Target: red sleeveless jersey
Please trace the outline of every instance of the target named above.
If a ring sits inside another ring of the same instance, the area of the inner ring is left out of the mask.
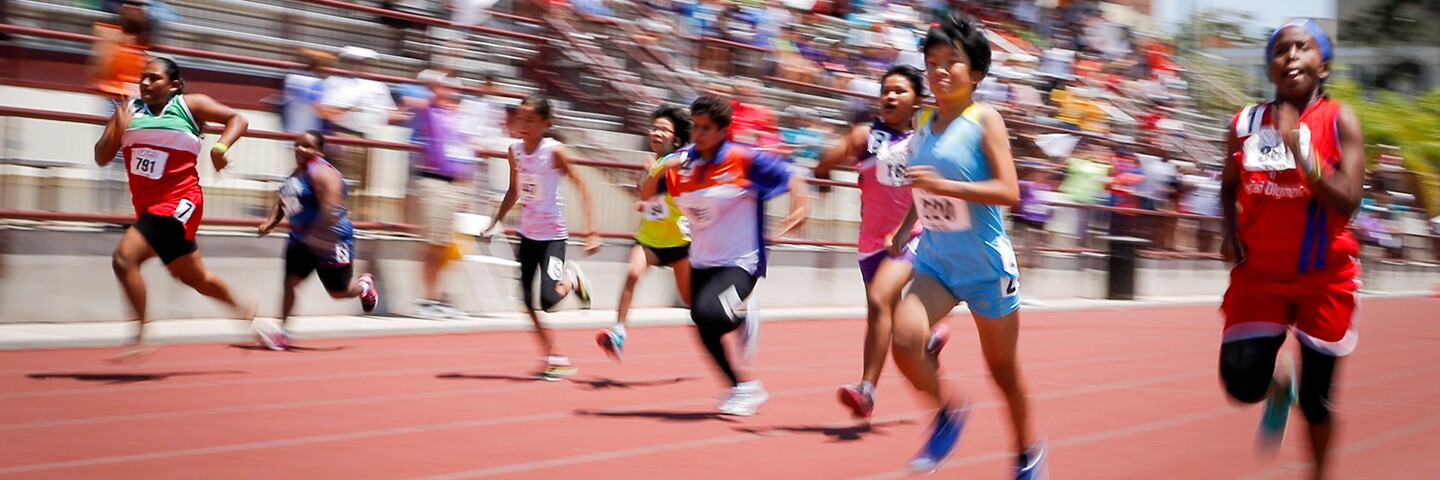
[[[1241,165],[1241,178],[1237,193],[1238,205],[1237,237],[1244,246],[1244,262],[1247,267],[1274,273],[1288,272],[1299,273],[1341,270],[1352,265],[1359,250],[1358,244],[1347,228],[1351,218],[1320,201],[1297,168],[1276,169],[1274,165],[1261,166],[1249,156],[1256,156],[1253,150],[1243,147],[1251,136],[1261,137],[1251,141],[1256,145],[1275,146],[1280,138],[1276,130],[1273,103],[1244,108],[1232,120],[1231,127],[1242,146],[1233,159]],[[1299,117],[1310,132],[1312,158],[1327,170],[1337,169],[1341,155],[1337,120],[1343,107],[1337,102],[1322,98],[1309,106]]]

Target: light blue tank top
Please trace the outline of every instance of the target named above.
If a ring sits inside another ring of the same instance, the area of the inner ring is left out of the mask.
[[[937,196],[915,188],[914,204],[924,229],[916,262],[923,263],[944,274],[946,283],[977,283],[995,281],[1003,277],[1018,278],[1019,273],[1011,244],[1004,228],[1002,211],[999,206]],[[990,181],[994,176],[982,147],[982,119],[985,109],[978,104],[972,104],[942,132],[936,133],[931,129],[936,113],[933,109],[922,110],[917,116],[915,137],[911,139],[910,166],[929,165],[946,179],[968,182]]]

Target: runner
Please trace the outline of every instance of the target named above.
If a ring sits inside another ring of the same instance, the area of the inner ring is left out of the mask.
[[[645,199],[637,204],[642,217],[640,226],[635,235],[637,244],[632,248],[626,280],[621,292],[617,310],[616,324],[597,333],[597,342],[606,354],[618,361],[622,358],[627,335],[628,316],[635,288],[640,278],[650,266],[666,266],[673,270],[677,289],[683,303],[690,305],[690,286],[689,239],[688,228],[678,206],[669,194]],[[692,124],[689,114],[679,107],[663,106],[653,114],[649,137],[651,150],[657,157],[655,168],[661,166],[676,149],[688,143]]]
[[[147,63],[139,80],[140,96],[117,106],[94,148],[95,162],[102,167],[110,163],[120,151],[128,169],[128,178],[137,220],[124,234],[112,257],[114,271],[134,312],[139,326],[135,340],[129,349],[111,360],[118,361],[142,361],[157,350],[144,344],[144,327],[147,320],[147,293],[140,266],[152,257],[159,257],[174,277],[200,294],[216,299],[230,307],[240,319],[251,321],[254,316],[254,306],[241,306],[223,281],[205,268],[195,242],[195,236],[203,214],[203,197],[196,168],[201,147],[201,126],[211,122],[225,124],[224,131],[210,151],[211,162],[217,172],[228,166],[227,151],[248,129],[248,121],[234,110],[203,94],[184,95],[184,79],[177,64],[168,58],[156,58]],[[262,331],[260,336],[274,339],[280,332]]]
[[[578,372],[568,357],[564,356],[539,318],[538,311],[550,311],[573,290],[588,309],[591,301],[588,283],[578,265],[565,260],[568,235],[560,189],[562,177],[568,177],[580,193],[587,231],[585,250],[586,255],[597,253],[602,245],[599,236],[594,230],[592,203],[587,185],[570,163],[575,156],[564,144],[545,135],[552,125],[552,109],[548,100],[537,94],[525,98],[518,108],[514,130],[519,138],[509,149],[510,185],[499,209],[485,232],[491,232],[518,200],[522,206],[518,228],[521,240],[516,255],[520,263],[523,298],[528,315],[536,327],[537,337],[547,354],[546,365],[536,378],[555,382]]]
[[[1258,438],[1261,451],[1275,451],[1282,439],[1291,405],[1297,401],[1308,422],[1314,477],[1324,479],[1334,419],[1330,393],[1339,359],[1353,352],[1359,337],[1353,321],[1360,272],[1358,244],[1347,228],[1360,203],[1365,169],[1363,131],[1353,110],[1325,95],[1324,84],[1330,73],[1332,50],[1328,35],[1312,20],[1288,22],[1272,33],[1265,51],[1270,81],[1275,85],[1275,100],[1246,107],[1235,116],[1227,139],[1229,156],[1222,179],[1222,206],[1225,220],[1222,252],[1227,260],[1235,263],[1221,309],[1226,320],[1220,354],[1220,373],[1229,397],[1244,403],[1267,402]],[[1301,349],[1301,374],[1298,383],[1288,358],[1277,373],[1276,362],[1288,330],[1295,334]]]
[[[338,170],[324,159],[325,139],[319,130],[310,130],[297,135],[293,150],[298,167],[280,188],[278,201],[258,230],[259,237],[267,236],[284,219],[288,219],[290,232],[285,251],[285,276],[280,328],[276,335],[261,336],[266,346],[274,350],[285,350],[290,340],[285,328],[294,306],[297,285],[315,271],[328,293],[334,299],[360,298],[363,310],[368,313],[373,311],[379,299],[370,273],[361,274],[357,280],[352,282],[354,250],[354,229],[347,213],[348,188]]]
[[[909,166],[905,175],[915,193],[914,203],[892,245],[903,245],[910,239],[910,225],[918,218],[925,227],[917,253],[912,286],[895,310],[892,340],[896,364],[914,386],[932,400],[939,410],[928,441],[909,465],[913,472],[929,474],[939,468],[956,447],[968,413],[965,401],[949,391],[938,371],[938,351],[946,339],[945,330],[931,328],[961,302],[968,303],[979,337],[982,352],[993,379],[1006,398],[1018,454],[1015,479],[1045,478],[1045,448],[1032,429],[1027,395],[1018,365],[1017,350],[1020,322],[1019,271],[1013,248],[1003,226],[1001,206],[1014,206],[1019,200],[1017,173],[1009,147],[1007,127],[995,109],[972,101],[973,90],[988,71],[992,53],[984,31],[970,20],[953,14],[929,31],[923,45],[928,83],[937,99],[938,110],[924,110],[917,116]]]
[[[890,243],[911,205],[911,192],[905,188],[904,168],[913,128],[913,119],[920,105],[924,86],[923,72],[911,66],[898,65],[889,69],[881,78],[880,115],[866,125],[855,125],[839,144],[825,154],[815,172],[819,178],[841,164],[857,161],[861,202],[861,224],[859,230],[859,263],[868,298],[863,370],[860,383],[843,385],[837,393],[839,399],[856,418],[869,419],[873,414],[875,391],[889,349],[893,308],[911,277],[915,250],[919,240],[920,225],[914,225],[910,241],[891,250]]]
[[[733,111],[730,101],[714,96],[702,96],[691,105],[694,144],[665,159],[640,186],[641,198],[650,198],[663,193],[671,194],[691,226],[691,320],[696,324],[700,339],[731,388],[718,407],[720,413],[749,417],[770,397],[759,380],[744,381],[729,359],[722,336],[740,328],[740,342],[743,356],[753,358],[757,347],[760,319],[750,296],[760,277],[765,276],[764,202],[791,191],[791,212],[781,221],[781,236],[803,224],[810,208],[804,176],[791,174],[791,165],[780,157],[755,151],[749,147],[727,142]]]

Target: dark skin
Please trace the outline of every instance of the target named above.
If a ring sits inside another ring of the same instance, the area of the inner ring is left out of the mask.
[[[315,232],[325,232],[340,219],[339,210],[343,201],[343,178],[337,170],[330,168],[321,168],[311,172],[310,181],[318,202],[320,211],[330,213],[317,216],[312,228]],[[323,149],[316,138],[308,133],[301,133],[297,137],[293,148],[297,166],[297,172],[306,168],[310,161],[323,157]],[[305,278],[286,274],[282,301],[281,326],[286,325],[295,303],[296,289]],[[257,232],[260,237],[264,237],[273,231],[286,216],[278,199],[266,219],[259,227]],[[327,292],[335,299],[359,297],[364,291],[360,284],[352,281],[346,290]],[[325,241],[313,235],[306,237],[307,241],[323,243]]]
[[[143,263],[158,255],[145,237],[132,227],[126,231],[112,256],[112,267],[140,324],[140,328],[131,349],[112,359],[119,362],[139,362],[152,355],[156,349],[144,347],[144,325],[147,320],[147,295],[145,283],[139,269]],[[206,269],[197,250],[178,258],[165,266],[173,277],[202,294],[220,301],[234,310],[239,318],[248,320],[254,317],[254,308],[240,305],[224,282]],[[201,126],[207,123],[222,123],[226,126],[218,142],[232,146],[249,128],[246,119],[232,109],[203,94],[188,94],[183,97],[187,107]],[[140,82],[141,100],[154,112],[160,112],[181,89],[184,83],[170,78],[159,61],[152,61],[145,67]],[[125,131],[129,128],[133,113],[122,105],[115,109],[94,149],[95,161],[100,166],[109,165],[121,147]],[[229,165],[225,152],[211,150],[211,161],[217,172]]]
[[[1271,51],[1268,76],[1276,86],[1276,125],[1290,153],[1299,152],[1299,113],[1321,98],[1320,82],[1330,75],[1329,64],[1324,62],[1312,36],[1302,28],[1292,27],[1281,32]],[[1345,217],[1350,217],[1357,211],[1362,197],[1365,165],[1363,133],[1358,118],[1349,106],[1342,106],[1338,121],[1341,156],[1338,166],[1332,170],[1323,165],[1317,166],[1323,174],[1320,180],[1308,184],[1321,202]],[[1229,154],[1222,178],[1222,205],[1224,210],[1225,226],[1222,254],[1232,264],[1243,260],[1244,248],[1235,237],[1237,214],[1236,201],[1241,169],[1236,156],[1243,146],[1232,130],[1227,135],[1227,150]],[[1297,167],[1305,160],[1296,158]]]
[[[1317,181],[1304,174],[1305,181],[1322,204],[1348,219],[1357,211],[1362,197],[1365,165],[1363,133],[1358,118],[1350,107],[1342,105],[1337,126],[1342,155],[1334,170],[1315,159],[1301,158],[1298,129],[1300,113],[1323,97],[1320,84],[1330,75],[1329,63],[1325,62],[1313,36],[1302,27],[1289,27],[1279,33],[1269,54],[1268,77],[1276,87],[1275,114],[1276,127],[1303,174],[1308,168],[1319,169],[1321,176]],[[1238,210],[1236,203],[1242,168],[1238,156],[1242,146],[1232,130],[1227,133],[1227,149],[1229,154],[1222,179],[1221,193],[1225,224],[1222,254],[1227,262],[1234,264],[1244,259],[1245,247],[1235,235]],[[1328,452],[1333,434],[1334,416],[1329,422],[1309,425],[1311,455],[1315,465],[1311,478],[1327,478]]]

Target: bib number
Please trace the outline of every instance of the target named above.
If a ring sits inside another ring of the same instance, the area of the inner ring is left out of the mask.
[[[894,187],[906,186],[912,183],[904,176],[908,161],[908,145],[902,144],[896,144],[882,145],[876,152],[876,173],[878,182],[883,185]]]
[[[714,223],[716,216],[715,207],[703,195],[693,195],[677,198],[677,203],[685,217],[689,220],[690,227],[693,229],[705,229]]]
[[[132,150],[132,156],[130,166],[130,171],[132,174],[148,178],[154,180],[158,180],[162,175],[168,160],[169,153],[164,151],[147,148],[136,148]]]
[[[927,192],[917,191],[915,197],[915,203],[920,221],[925,229],[933,231],[968,231],[971,227],[971,220],[967,205],[965,201],[954,198],[934,195]]]
[[[662,221],[667,219],[671,214],[668,203],[662,198],[658,197],[644,203],[643,207],[642,216],[645,220],[654,221]]]
[[[196,205],[188,199],[181,199],[177,205],[172,216],[182,224],[188,224],[188,221],[194,213],[196,209]]]
[[[521,202],[525,204],[532,204],[540,202],[540,187],[539,176],[535,174],[521,173],[518,176],[518,183],[520,190],[520,194]]]
[[[1296,169],[1295,158],[1284,143],[1280,132],[1272,127],[1266,126],[1246,138],[1243,143],[1243,168],[1248,171],[1259,171],[1272,172]],[[1299,128],[1300,133],[1299,143],[1302,151],[1298,153],[1302,156],[1308,156],[1310,144],[1310,133],[1307,126],[1301,124]]]
[[[337,264],[347,264],[351,263],[352,257],[351,250],[345,243],[341,242],[336,244],[334,248],[334,257]]]

